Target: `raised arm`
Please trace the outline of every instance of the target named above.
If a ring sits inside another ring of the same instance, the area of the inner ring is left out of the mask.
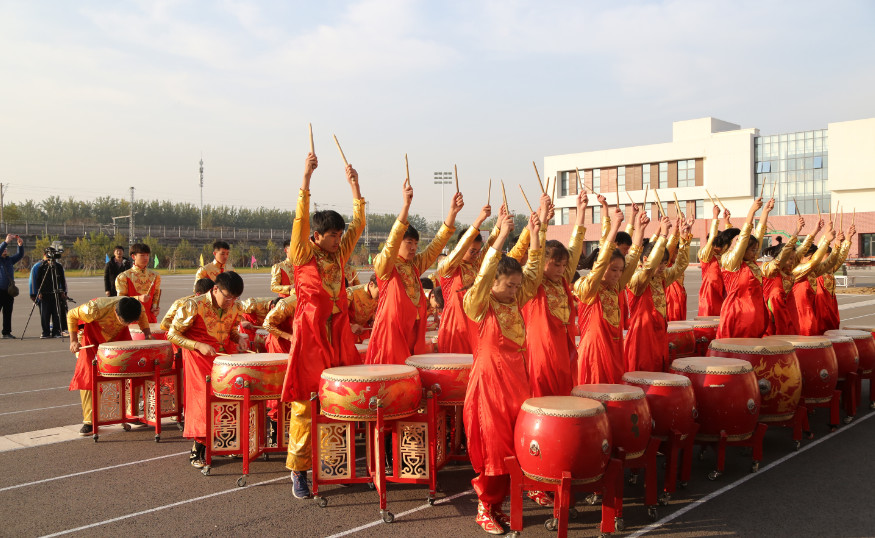
[[[701,263],[706,263],[710,261],[714,254],[713,249],[713,244],[717,234],[719,233],[719,216],[720,210],[718,206],[714,205],[713,210],[713,216],[707,238],[702,238],[701,242],[704,246],[699,250],[697,255],[698,259]]]
[[[513,227],[513,220],[508,214],[499,214],[499,221],[500,231],[493,245],[489,248],[474,282],[463,298],[463,309],[468,317],[476,322],[482,321],[488,308],[489,299],[498,264],[502,255],[502,250],[508,236]]]
[[[763,264],[762,271],[764,277],[767,278],[779,275],[781,266],[785,263],[794,252],[796,243],[804,225],[804,219],[798,215],[796,228],[793,234],[783,246],[777,257]]]
[[[664,271],[664,283],[668,285],[679,279],[687,268],[689,263],[690,230],[695,221],[692,217],[684,221],[680,220],[680,229],[677,234],[679,241],[678,252],[674,264]]]
[[[741,266],[743,259],[744,253],[747,248],[752,231],[755,214],[763,205],[762,198],[757,198],[752,205],[740,233],[737,238],[736,242],[732,249],[721,256],[721,268],[725,271],[733,272],[738,270]]]
[[[289,253],[289,258],[294,265],[302,265],[308,262],[312,256],[312,249],[309,238],[310,232],[309,212],[310,196],[309,184],[313,171],[318,167],[318,160],[314,154],[309,153],[305,162],[305,169],[301,188],[299,192],[290,242]]]
[[[831,242],[835,237],[835,232],[832,228],[832,224],[828,223],[826,231],[819,241],[817,250],[810,258],[807,262],[798,264],[793,270],[793,274],[794,282],[798,282],[805,279],[820,266],[826,256],[827,250]]]
[[[768,215],[774,207],[775,203],[774,199],[771,199],[765,203],[762,214],[757,227],[753,235],[757,240],[761,248],[762,246],[762,242],[767,230]]]
[[[457,192],[452,199],[449,212],[444,222],[438,232],[425,250],[419,253],[414,257],[413,264],[421,274],[433,264],[456,230],[454,225],[457,214],[464,207],[463,197],[461,193]]]
[[[406,231],[409,225],[407,221],[410,206],[412,202],[413,194],[413,189],[405,178],[402,188],[403,204],[402,209],[389,234],[383,249],[374,259],[374,267],[377,277],[383,280],[388,280],[396,263],[401,242]]]
[[[651,221],[645,212],[638,213],[638,223],[632,236],[633,244],[625,257],[625,267],[619,282],[619,289],[622,290],[628,285],[634,275],[637,268],[641,254],[644,237],[646,232],[646,228]],[[657,231],[657,239],[658,237],[658,229]]]
[[[521,306],[528,302],[536,293],[543,280],[543,270],[544,266],[543,251],[543,247],[541,243],[541,216],[537,214],[533,214],[529,217],[532,224],[532,240],[526,265],[523,268],[523,278],[522,285],[517,296],[518,304]]]
[[[359,186],[359,181],[357,171],[349,164],[346,169],[347,180],[351,187],[353,195],[353,218],[343,235],[342,235],[340,247],[338,251],[339,256],[345,265],[353,251],[357,242],[364,230],[366,222],[365,205],[365,201],[361,196]]]
[[[569,241],[569,259],[563,276],[568,284],[572,282],[573,277],[576,272],[583,247],[586,229],[584,224],[585,220],[585,213],[588,203],[588,198],[585,192],[580,192],[577,197],[576,202],[577,209],[576,214],[575,225],[572,231]]]
[[[617,210],[619,214],[611,221],[611,226],[603,237],[598,257],[590,273],[584,277],[579,279],[574,285],[573,293],[578,299],[586,304],[592,304],[596,299],[601,282],[608,267],[613,252],[616,248],[615,239],[623,220],[622,213]]]
[[[665,254],[665,248],[668,235],[671,229],[671,223],[668,217],[663,217],[660,222],[660,230],[653,247],[644,266],[636,269],[628,284],[629,289],[636,295],[640,295],[654,273]]]
[[[611,225],[611,220],[608,203],[607,203],[606,197],[598,193],[597,200],[601,207],[601,217],[600,221],[601,225],[601,238],[599,242],[599,249],[602,246],[604,239],[610,231]]]

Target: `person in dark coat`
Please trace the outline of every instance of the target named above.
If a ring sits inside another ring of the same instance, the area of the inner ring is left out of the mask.
[[[115,286],[116,277],[121,273],[132,268],[131,260],[124,256],[125,249],[121,246],[114,247],[114,257],[106,263],[104,273],[105,294],[108,298],[118,295]]]
[[[17,235],[8,234],[5,241],[0,242],[0,311],[2,311],[2,334],[1,338],[5,339],[16,338],[12,335],[11,322],[14,301],[14,297],[7,292],[10,283],[14,283],[14,265],[20,261],[24,255],[23,240]],[[7,247],[13,240],[17,241],[18,248],[17,252],[14,256],[10,256]]]

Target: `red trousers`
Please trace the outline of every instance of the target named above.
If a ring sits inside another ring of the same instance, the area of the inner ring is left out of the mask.
[[[510,475],[506,474],[502,475],[486,475],[482,473],[471,480],[479,501],[490,506],[495,505],[500,507],[509,493],[510,483]]]

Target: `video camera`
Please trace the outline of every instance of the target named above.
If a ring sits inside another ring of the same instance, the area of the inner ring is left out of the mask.
[[[64,247],[60,241],[54,241],[50,246],[45,248],[44,251],[45,256],[50,260],[56,260],[60,259],[64,251]]]

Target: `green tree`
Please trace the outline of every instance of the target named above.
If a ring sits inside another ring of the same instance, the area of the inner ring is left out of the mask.
[[[180,268],[186,268],[195,267],[198,263],[198,250],[185,239],[182,239],[173,250],[170,255],[171,259],[171,266],[173,269]]]

